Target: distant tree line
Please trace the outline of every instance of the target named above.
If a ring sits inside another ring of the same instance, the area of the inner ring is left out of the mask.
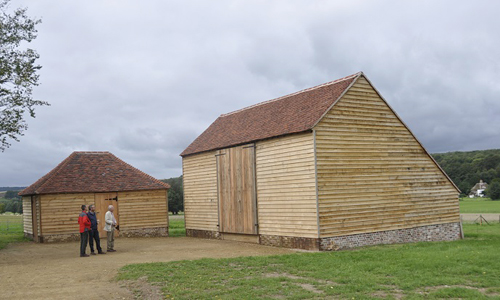
[[[18,196],[19,191],[9,190],[10,191],[6,191],[4,196],[0,200],[0,213],[9,212],[22,214],[23,210],[22,209],[22,200],[20,196]]]
[[[0,192],[5,191],[16,191],[18,192],[26,188],[27,187],[0,187]]]
[[[183,185],[182,174],[180,177],[176,177],[162,180],[163,182],[168,183],[171,187],[168,192],[168,210],[174,214],[177,214],[184,211],[183,192]]]
[[[482,180],[489,185],[487,190],[485,191],[487,196],[495,200],[500,200],[500,149],[487,150],[464,152],[455,152],[432,154],[432,155],[438,163],[450,177],[462,192],[461,197],[467,196],[476,183]]]

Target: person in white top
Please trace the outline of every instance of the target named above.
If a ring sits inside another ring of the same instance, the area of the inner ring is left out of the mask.
[[[115,252],[114,247],[114,232],[116,225],[117,227],[117,222],[115,218],[113,213],[114,209],[113,205],[108,205],[108,210],[105,215],[105,223],[104,230],[107,231],[107,252]]]

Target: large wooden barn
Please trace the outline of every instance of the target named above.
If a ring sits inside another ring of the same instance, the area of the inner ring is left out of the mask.
[[[183,160],[185,222],[188,236],[224,239],[232,239],[284,247],[325,250],[336,250],[366,245],[420,241],[454,240],[461,237],[459,214],[458,189],[373,86],[362,72],[341,79],[222,115],[181,153]]]
[[[23,199],[24,232],[26,236],[37,242],[52,242],[79,239],[78,215],[81,211],[81,205],[95,204],[98,219],[100,222],[99,229],[101,237],[105,236],[104,225],[104,216],[110,203],[115,207],[115,216],[120,227],[119,236],[168,236],[168,212],[167,193],[170,186],[144,173],[121,160],[109,152],[74,152],[51,171],[30,186],[19,193]]]

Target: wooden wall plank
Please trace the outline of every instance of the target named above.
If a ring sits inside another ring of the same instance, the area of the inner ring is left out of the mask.
[[[23,213],[23,219],[24,233],[33,234],[32,219],[31,197],[29,196],[24,196],[22,197]]]
[[[55,234],[78,233],[79,231],[78,217],[81,211],[81,205],[88,205],[94,203],[94,193],[82,193],[80,194],[52,194],[39,196],[40,210],[40,220],[41,226],[39,233],[40,236]]]
[[[167,190],[153,190],[151,191],[144,191],[112,193],[112,195],[117,195],[119,200],[115,211],[115,215],[119,221],[120,229],[135,229],[168,226],[167,197]],[[92,204],[96,205],[96,196],[103,193],[78,193],[76,194],[53,194],[40,196],[41,209],[40,213],[41,217],[41,235],[62,234],[79,233],[78,218],[82,204],[88,205]],[[107,206],[100,209],[100,213],[104,214],[107,210]],[[104,222],[100,221],[99,230],[102,231],[104,226]]]
[[[183,158],[183,175],[184,197],[185,221],[186,229],[193,229],[213,231],[218,231],[217,175],[215,151],[211,151],[184,157]]]
[[[316,196],[315,189],[314,154],[314,145],[312,133],[304,133],[258,142],[256,148],[257,195],[259,234],[317,238]]]
[[[123,230],[148,228],[161,227],[168,227],[168,207],[167,190],[152,190],[150,191],[124,192],[118,192],[118,200],[120,223],[120,229]]]

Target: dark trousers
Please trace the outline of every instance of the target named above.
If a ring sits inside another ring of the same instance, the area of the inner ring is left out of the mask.
[[[98,230],[93,230],[89,231],[89,243],[92,254],[94,251],[94,240],[95,238],[96,246],[96,247],[99,253],[103,252],[102,251],[102,249],[100,245],[100,239]]]
[[[81,234],[80,238],[81,242],[80,247],[80,256],[86,255],[85,254],[85,253],[88,241],[88,231],[84,231],[86,232],[80,233]]]

